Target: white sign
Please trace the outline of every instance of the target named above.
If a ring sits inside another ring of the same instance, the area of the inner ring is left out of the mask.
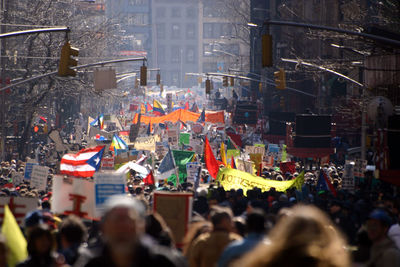
[[[187,174],[187,182],[190,183],[194,184],[197,176],[199,175],[199,171],[201,170],[201,166],[200,163],[196,162],[191,162],[186,164]]]
[[[178,142],[179,138],[178,134],[178,130],[174,129],[169,129],[167,133],[168,137],[168,143],[172,146],[178,146]]]
[[[8,205],[15,218],[18,223],[18,224],[22,224],[27,213],[28,213],[37,209],[37,207],[38,199],[34,198],[20,197],[0,197],[0,220],[2,224],[2,222],[4,215],[4,205]]]
[[[246,144],[245,148],[245,152],[248,154],[259,154],[264,155],[265,151],[265,148],[264,147],[256,146],[247,146]]]
[[[101,162],[101,169],[104,170],[114,170],[114,158],[103,157],[102,161]]]
[[[13,172],[12,175],[12,179],[14,186],[18,186],[19,185],[23,182],[24,178],[24,174],[19,172]]]
[[[92,219],[96,218],[95,215],[94,188],[94,182],[89,180],[78,178],[72,177],[68,177],[64,179],[62,175],[56,175],[53,179],[53,188],[52,211],[57,214],[73,214],[79,217],[84,218]]]
[[[39,164],[35,161],[36,160],[31,159],[30,160],[29,159],[25,165],[25,168],[24,179],[27,180],[31,179],[31,175],[33,167],[34,166]]]
[[[102,206],[106,200],[108,198],[113,195],[121,194],[125,194],[126,178],[125,173],[119,173],[119,174],[108,172],[100,173],[96,172],[94,176],[95,186],[95,194],[96,212],[97,216],[100,216],[102,212]]]
[[[354,166],[354,162],[346,161],[346,163],[344,166],[344,171],[342,179],[342,189],[353,191],[354,189]]]
[[[37,166],[33,166],[32,172],[31,174],[30,185],[32,188],[36,188],[36,189],[45,191],[47,186],[47,180],[49,169],[48,167],[36,165]]]

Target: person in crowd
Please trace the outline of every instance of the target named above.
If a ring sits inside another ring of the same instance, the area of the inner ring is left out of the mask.
[[[186,266],[186,261],[176,250],[151,244],[151,246],[145,242],[144,238],[145,228],[145,208],[141,202],[133,198],[126,196],[117,195],[109,198],[104,205],[104,213],[102,217],[102,235],[104,242],[104,247],[100,254],[91,259],[85,266],[88,267],[114,266],[118,267],[141,266]]]
[[[229,244],[222,254],[219,260],[218,265],[220,267],[228,266],[233,260],[237,259],[246,253],[254,248],[258,243],[262,241],[265,236],[266,232],[266,220],[264,211],[260,209],[253,209],[252,212],[247,215],[246,222],[246,228],[247,236],[243,239]]]
[[[299,266],[318,267],[323,266],[350,267],[350,259],[349,254],[346,250],[346,244],[343,237],[337,229],[324,213],[315,207],[298,205],[292,208],[292,214],[279,220],[275,227],[271,230],[267,240],[261,243],[235,263],[234,266],[263,266],[267,267],[290,266]]]
[[[148,214],[146,217],[146,223],[145,230],[146,234],[150,236],[160,245],[166,246],[169,247],[174,247],[174,242],[171,231],[167,225],[166,224],[163,218],[157,213],[151,213],[153,214]]]
[[[367,230],[368,236],[372,243],[370,251],[370,258],[366,266],[376,266],[383,267],[396,266],[400,266],[400,252],[396,245],[388,236],[388,230],[392,223],[392,221],[390,217],[386,211],[382,209],[376,209],[371,212],[368,218],[367,223]]]
[[[8,253],[7,241],[5,237],[4,236],[0,234],[0,267],[7,267]]]
[[[24,261],[18,264],[17,267],[44,267],[65,266],[65,261],[63,256],[58,254],[54,250],[55,244],[53,236],[48,226],[44,224],[40,224],[40,225],[33,227],[29,233],[27,243],[27,248],[29,257]]]
[[[81,246],[86,240],[87,234],[87,230],[81,219],[73,215],[70,215],[62,221],[59,227],[60,251],[59,251],[65,258],[67,264],[73,266],[79,257],[79,250]]]
[[[192,267],[197,267],[215,266],[218,261],[220,256],[227,245],[234,241],[242,239],[239,235],[232,233],[232,229],[233,225],[232,220],[232,214],[231,210],[227,208],[220,207],[214,206],[210,213],[211,223],[212,221],[213,228],[212,232],[203,234],[198,237],[194,242],[190,252],[189,250],[189,265]]]
[[[190,224],[188,228],[188,230],[184,238],[183,243],[183,254],[187,259],[191,257],[189,253],[193,250],[192,249],[193,244],[196,239],[196,238],[205,233],[208,233],[212,231],[212,225],[211,223],[200,216],[195,216],[195,218]]]

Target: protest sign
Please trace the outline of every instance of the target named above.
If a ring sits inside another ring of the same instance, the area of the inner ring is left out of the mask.
[[[188,229],[188,225],[191,220],[192,209],[193,195],[190,193],[181,193],[159,192],[155,191],[154,193],[153,210],[161,215],[172,232],[176,242],[176,246],[180,249],[183,245],[183,239]]]
[[[288,181],[280,181],[265,179],[261,177],[257,176],[235,169],[223,168],[218,172],[217,178],[226,191],[233,189],[243,189],[244,194],[246,194],[248,190],[252,189],[255,187],[260,188],[262,192],[270,190],[270,188],[275,188],[276,191],[283,192],[290,188],[294,186],[299,190],[301,190],[301,187],[304,181],[304,173],[301,173],[296,179]]]
[[[255,174],[254,166],[254,162],[250,161],[246,161],[242,159],[237,159],[236,164],[237,169],[251,174]]]
[[[168,143],[172,146],[178,146],[178,130],[174,129],[169,129],[167,132],[168,139]]]
[[[262,154],[249,154],[250,158],[250,160],[254,162],[256,170],[259,170],[262,162],[263,156]]]
[[[268,153],[279,153],[279,145],[275,144],[268,144]]]
[[[126,181],[124,173],[119,173],[119,174],[108,172],[101,173],[97,172],[94,176],[95,188],[95,193],[96,215],[100,217],[102,210],[102,206],[106,199],[113,195],[121,194],[125,194],[125,189]]]
[[[36,189],[45,191],[47,187],[47,180],[49,169],[49,168],[44,166],[35,165],[32,170],[30,182],[30,186],[33,188],[37,188]]]
[[[352,191],[354,191],[354,185],[355,187],[354,178],[355,174],[354,170],[355,165],[354,162],[346,161],[346,162],[344,166],[344,171],[342,179],[342,189]]]
[[[125,163],[133,160],[137,160],[138,156],[137,151],[135,150],[129,150],[131,151],[121,153],[117,155],[114,159],[114,167],[115,169],[115,165]]]
[[[156,154],[158,158],[162,158],[167,154],[168,150],[168,142],[156,142]]]
[[[136,150],[143,150],[150,151],[154,152],[155,151],[156,141],[157,143],[160,139],[158,135],[154,136],[138,137],[137,137],[134,143],[134,146]]]
[[[14,171],[12,174],[12,181],[14,185],[14,186],[18,186],[19,185],[23,182],[24,178],[24,174],[23,173]]]
[[[180,136],[179,143],[187,145],[191,144],[190,143],[190,135],[191,137],[190,133],[180,133]]]
[[[102,161],[101,162],[101,169],[104,170],[114,170],[114,158],[110,157],[103,157]]]
[[[4,216],[4,206],[7,205],[9,206],[10,210],[13,214],[17,222],[17,223],[21,225],[24,221],[26,214],[37,209],[38,198],[24,197],[1,197],[0,200],[0,222],[1,224]]]
[[[274,157],[272,156],[264,156],[263,167],[263,168],[266,167],[273,167],[274,163]]]
[[[199,168],[201,171],[201,167],[200,163],[196,162],[191,162],[186,164],[187,176],[187,182],[194,184],[196,179],[196,175],[197,177],[199,173]]]
[[[94,182],[84,179],[72,177],[68,177],[64,179],[62,175],[56,175],[53,179],[53,188],[52,211],[57,214],[63,214],[67,215],[72,214],[82,218],[92,219],[96,218],[95,215],[94,187]]]
[[[259,154],[264,155],[265,153],[265,149],[264,147],[256,146],[245,146],[245,152],[248,154]]]
[[[31,175],[33,167],[33,166],[38,165],[40,165],[34,160],[30,159],[30,161],[29,159],[25,165],[25,171],[24,178],[25,180],[29,180],[31,179]]]
[[[367,160],[356,159],[354,163],[354,176],[356,177],[363,178],[365,177],[365,173],[367,164]]]
[[[295,163],[296,162],[281,162],[280,165],[280,169],[283,175],[284,175],[289,172],[289,173],[294,174],[296,172]]]
[[[227,158],[235,157],[240,156],[240,150],[234,149],[227,149]]]

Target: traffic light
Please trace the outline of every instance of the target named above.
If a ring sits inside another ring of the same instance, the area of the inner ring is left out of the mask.
[[[266,34],[262,35],[262,67],[272,67],[273,65],[272,46],[272,36],[269,34]]]
[[[161,78],[160,73],[157,73],[156,78],[156,84],[159,85],[160,85],[161,81]]]
[[[205,82],[205,84],[206,94],[208,94],[208,96],[211,92],[211,81],[207,78]]]
[[[227,76],[223,76],[223,85],[224,87],[228,87],[228,77]]]
[[[143,65],[142,65],[140,69],[140,86],[146,86],[147,84],[147,66]]]
[[[230,77],[230,86],[234,86],[234,77]]]
[[[79,54],[79,49],[75,48],[70,45],[69,41],[67,41],[63,46],[61,50],[61,54],[58,72],[58,75],[63,77],[72,76],[76,76],[76,71],[70,68],[76,66],[77,66],[78,61],[72,57],[77,57]]]
[[[283,90],[286,89],[286,82],[285,73],[284,69],[280,68],[279,71],[274,72],[274,76],[275,80],[276,88],[279,89]]]

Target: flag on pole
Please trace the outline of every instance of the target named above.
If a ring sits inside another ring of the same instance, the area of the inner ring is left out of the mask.
[[[324,170],[322,169],[321,168],[318,180],[316,189],[318,190],[316,191],[330,191],[336,198],[337,194],[337,193],[334,187],[327,176]]]
[[[6,244],[8,248],[7,266],[14,267],[20,262],[24,260],[28,257],[27,246],[27,242],[17,222],[8,205],[4,205],[4,217],[1,232],[7,241]]]
[[[146,112],[148,113],[153,112],[153,110],[152,106],[148,103],[146,105]]]
[[[98,147],[83,149],[75,154],[66,154],[62,157],[60,165],[60,170],[61,174],[65,174],[78,177],[92,177],[97,170],[99,169],[104,150],[105,146],[96,146]]]
[[[154,185],[155,183],[155,181],[154,176],[152,171],[150,171],[148,175],[143,179],[144,184],[147,185]]]
[[[166,179],[175,173],[175,165],[173,155],[171,150],[169,149],[168,153],[165,155],[162,161],[159,166],[158,171],[157,178],[158,180],[165,179]]]
[[[90,126],[97,127],[101,129],[102,131],[104,128],[104,115],[102,114],[100,114],[95,120],[90,123]]]
[[[219,170],[219,166],[217,161],[214,155],[209,142],[208,138],[206,137],[205,141],[204,150],[204,158],[206,166],[211,176],[215,179]]]
[[[205,110],[204,107],[197,121],[198,122],[203,122],[201,123],[205,122]]]
[[[126,150],[128,149],[128,145],[126,144],[124,140],[123,140],[118,136],[115,134],[114,134],[111,145],[110,146],[109,150],[116,152],[118,151],[116,150]]]
[[[160,102],[154,99],[153,102],[153,114],[160,116],[165,115],[165,111],[162,106]]]
[[[222,142],[221,145],[220,150],[221,160],[226,167],[230,167],[229,166],[227,163],[225,148],[224,142]]]

